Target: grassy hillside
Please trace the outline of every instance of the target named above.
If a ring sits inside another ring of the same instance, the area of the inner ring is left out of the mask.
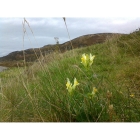
[[[140,33],[134,33],[129,35],[115,37],[107,40],[105,43],[93,45],[88,47],[71,50],[62,54],[54,53],[47,55],[29,67],[10,69],[1,73],[0,74],[1,79],[0,84],[0,122],[7,122],[47,122],[139,122],[140,120],[140,80]],[[81,63],[82,59],[81,58],[84,53],[89,55],[90,53],[95,56],[93,63],[87,68]],[[73,82],[76,77],[77,81]],[[74,82],[75,88],[72,87]],[[66,80],[70,79],[70,83]],[[67,88],[65,87],[67,82]],[[72,91],[69,91],[71,87]]]
[[[0,66],[13,67],[17,67],[17,62],[20,67],[24,66],[24,56],[25,54],[26,64],[27,65],[33,65],[31,64],[39,58],[39,57],[43,55],[44,56],[51,53],[55,51],[58,51],[62,53],[66,52],[67,50],[71,50],[72,48],[70,43],[69,41],[62,44],[59,44],[59,41],[58,44],[50,45],[46,45],[40,48],[33,48],[22,51],[16,51],[8,54],[8,55],[1,57],[0,58]],[[114,33],[100,33],[96,34],[90,34],[81,36],[76,38],[70,41],[72,42],[74,48],[80,48],[89,46],[94,44],[101,43],[105,42],[106,39],[111,37],[113,36],[117,36],[122,34]]]

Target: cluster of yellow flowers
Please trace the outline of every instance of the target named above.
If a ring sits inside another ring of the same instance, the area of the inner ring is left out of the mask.
[[[84,68],[89,68],[93,63],[93,61],[95,57],[95,55],[92,56],[90,52],[90,55],[84,53],[81,58],[82,63],[81,61],[81,63],[86,67]],[[67,80],[66,87],[69,93],[72,94],[76,87],[76,86],[80,85],[79,84],[76,78],[74,78],[74,82],[73,86],[69,79],[68,77]],[[97,91],[97,90],[94,86],[93,89],[92,93],[87,94],[89,95],[89,97],[93,97]]]
[[[84,53],[81,58],[81,63],[86,67],[84,68],[89,68],[93,63],[93,61],[95,57],[95,55],[92,56],[90,52],[90,55]]]
[[[73,86],[71,82],[70,81],[68,77],[67,80],[66,86],[69,93],[72,94],[75,89],[78,84],[79,86],[79,84],[76,78],[74,78],[74,82]]]

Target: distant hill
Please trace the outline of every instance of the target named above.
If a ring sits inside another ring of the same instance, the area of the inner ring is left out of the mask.
[[[62,53],[68,50],[71,50],[72,48],[70,43],[69,41],[62,44],[56,45],[58,44],[50,45],[46,45],[40,48],[30,49],[24,50],[25,57],[27,62],[32,62],[36,60],[38,58],[36,57],[40,57],[41,53],[43,55],[46,55],[56,50],[58,50]],[[105,40],[113,36],[117,36],[122,34],[114,33],[99,33],[97,34],[90,34],[81,36],[76,38],[72,40],[71,41],[73,45],[74,48],[79,48],[89,46],[94,44],[101,43],[105,42]],[[1,57],[0,58],[0,65],[3,66],[15,66],[16,63],[20,61],[24,60],[23,51],[14,51],[5,56]]]

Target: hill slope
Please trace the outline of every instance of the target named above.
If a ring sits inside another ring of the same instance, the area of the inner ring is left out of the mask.
[[[49,54],[55,51],[56,49],[63,53],[64,52],[68,50],[71,50],[71,45],[69,41],[62,44],[59,44],[59,46],[55,44],[56,45],[46,45],[40,48],[30,49],[24,50],[25,58],[26,58],[26,62],[31,62],[36,60],[38,56],[39,58],[41,54],[44,55]],[[76,38],[72,40],[71,39],[74,48],[80,48],[96,44],[105,42],[105,40],[110,38],[111,37],[120,35],[121,34],[113,33],[102,33],[98,34],[94,34],[86,35]],[[17,62],[17,60],[20,65],[20,61],[24,60],[23,51],[16,51],[11,53],[6,56],[2,57],[0,57],[0,65],[3,66],[15,66]]]
[[[1,73],[0,74],[1,79],[0,92],[0,104],[1,102],[0,111],[0,121],[3,122],[75,122],[139,122],[140,120],[140,55],[140,33],[133,33],[125,36],[116,37],[109,39],[105,42],[100,44],[96,44],[86,47],[63,53],[52,53],[45,56],[44,59],[34,63],[31,67],[27,67],[10,69]],[[88,55],[96,55],[89,67],[80,62],[86,58],[81,59],[84,53]]]

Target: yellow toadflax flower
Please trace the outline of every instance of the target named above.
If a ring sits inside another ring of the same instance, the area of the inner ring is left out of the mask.
[[[90,52],[90,61],[89,65],[91,66],[95,57],[95,55],[92,56]]]
[[[70,94],[74,91],[77,85],[79,85],[79,84],[76,78],[74,78],[74,84],[72,86],[72,84],[69,79],[70,78],[67,78],[67,82],[66,85],[67,89]]]
[[[71,84],[69,79],[67,77],[67,81],[66,85],[68,92],[72,92],[72,84]]]
[[[86,57],[85,52],[82,56],[81,61],[83,62],[81,62],[86,68],[87,66],[87,55]]]
[[[97,88],[93,87],[93,89],[92,93],[90,93],[88,94],[89,98],[90,98],[94,97],[97,91],[98,91]]]
[[[94,94],[98,91],[94,86],[93,88],[92,95],[96,95]]]
[[[86,68],[87,68],[92,65],[93,61],[95,57],[95,55],[92,56],[90,52],[90,55],[84,53],[81,58],[81,62],[85,67]]]
[[[76,78],[74,78],[74,83],[73,88],[74,90],[76,86],[79,85],[79,84]]]
[[[134,97],[135,95],[134,94],[130,94],[130,97]]]

